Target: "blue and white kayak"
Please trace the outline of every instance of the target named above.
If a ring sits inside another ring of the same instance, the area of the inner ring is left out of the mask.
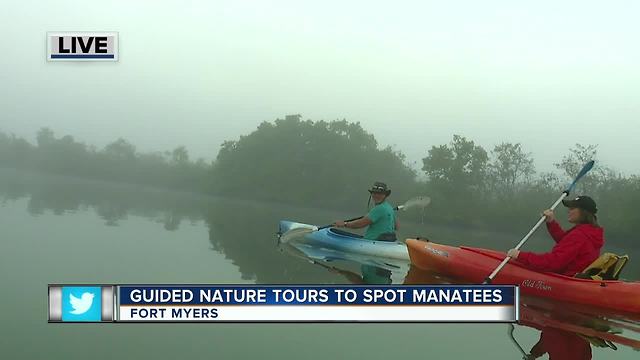
[[[320,229],[313,225],[289,221],[280,221],[278,234],[281,242],[288,242],[294,240],[301,243],[307,243],[317,247],[349,253],[409,261],[409,257],[407,248],[405,244],[400,242],[377,241],[365,239],[360,235],[352,233],[335,228],[328,228]]]

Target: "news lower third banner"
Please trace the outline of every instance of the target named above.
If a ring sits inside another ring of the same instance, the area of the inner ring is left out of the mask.
[[[519,292],[517,286],[453,285],[392,286],[361,285],[357,286],[239,285],[49,285],[49,322],[242,322],[249,323],[272,322],[506,322],[516,322],[519,316],[518,311]]]

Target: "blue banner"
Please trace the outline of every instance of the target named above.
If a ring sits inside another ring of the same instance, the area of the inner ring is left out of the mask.
[[[150,306],[155,305],[326,305],[481,305],[515,305],[518,289],[514,286],[456,285],[394,286],[313,286],[269,285],[209,285],[205,286],[151,285],[130,286],[118,286],[119,292],[118,300],[120,305]]]

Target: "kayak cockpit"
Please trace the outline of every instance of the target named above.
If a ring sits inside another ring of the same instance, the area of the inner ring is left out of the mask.
[[[550,272],[542,272],[547,276],[558,277],[567,280],[586,282],[598,283],[604,286],[609,283],[625,282],[617,278],[605,279],[601,278],[597,279],[590,276],[582,276],[583,273],[578,274],[574,277],[568,276],[562,274]],[[463,246],[459,246],[460,249],[468,251],[494,259],[497,261],[501,261],[506,257],[506,253],[494,250]],[[617,267],[617,277],[629,258],[627,257],[620,257],[624,260],[618,268]],[[527,268],[516,261],[511,261],[511,265],[525,268]],[[587,268],[588,269],[593,266],[593,264]],[[594,262],[595,264],[600,258]]]
[[[353,238],[357,238],[361,239],[364,237],[361,235],[357,234],[346,231],[336,228],[330,228],[329,231],[330,232],[337,235],[345,236]]]

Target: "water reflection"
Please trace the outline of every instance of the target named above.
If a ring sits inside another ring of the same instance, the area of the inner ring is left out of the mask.
[[[244,200],[215,198],[200,194],[180,193],[132,185],[108,183],[67,177],[24,173],[0,168],[0,206],[9,206],[16,201],[25,201],[28,213],[36,217],[46,213],[61,215],[92,211],[108,226],[117,226],[131,218],[143,218],[159,224],[167,231],[177,231],[185,224],[204,223],[208,230],[211,249],[223,254],[239,268],[243,279],[261,283],[334,283],[341,280],[337,275],[306,266],[303,262],[285,255],[277,248],[275,234],[279,219],[299,216],[319,222],[336,217],[335,212],[307,209],[276,204],[267,204]]]
[[[311,245],[292,242],[290,243],[280,243],[279,246],[281,250],[291,256],[308,261],[311,263],[343,278],[349,283],[360,284],[373,284],[382,285],[394,283],[394,277],[396,283],[405,276],[409,264],[398,260],[390,259],[385,260],[377,258],[373,258],[360,255],[342,253],[329,249],[315,248]]]
[[[592,346],[617,350],[618,345],[624,345],[640,352],[640,314],[628,314],[612,313],[606,310],[532,297],[522,296],[520,307],[520,321],[518,325],[536,329],[540,331],[539,341],[532,347],[528,354],[533,353],[533,359],[546,354],[552,359],[591,359]],[[417,268],[412,266],[407,275],[405,284],[448,284],[457,282]]]
[[[168,192],[158,189],[153,189],[130,185],[109,183],[58,176],[47,176],[24,173],[0,169],[0,204],[4,204],[21,199],[27,199],[27,211],[34,216],[38,216],[50,212],[56,215],[61,215],[93,209],[98,216],[104,220],[105,225],[116,226],[130,216],[139,216],[162,224],[167,231],[176,231],[183,221],[198,222],[204,219],[206,204],[202,197],[191,194]]]
[[[592,346],[617,350],[617,343],[640,351],[640,314],[622,314],[612,313],[604,309],[592,308],[566,303],[548,301],[544,299],[529,297],[523,297],[521,308],[521,324],[527,326],[535,328],[541,331],[541,335],[537,350],[545,349],[551,352],[562,354],[562,350],[558,348],[557,342],[561,339],[572,346],[576,354],[582,353],[587,354],[585,342]],[[574,338],[577,333],[580,339]]]

